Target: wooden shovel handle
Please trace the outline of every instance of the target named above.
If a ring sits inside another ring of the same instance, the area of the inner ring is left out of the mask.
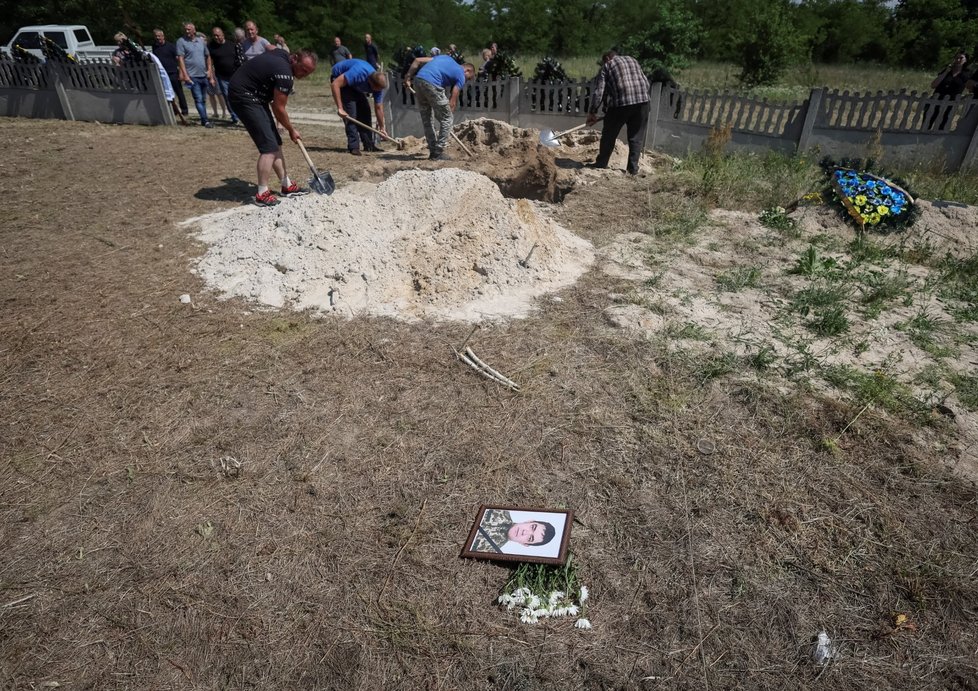
[[[582,124],[558,133],[553,134],[552,138],[555,139],[559,138],[565,135],[585,128],[602,121],[604,117],[598,118],[595,122],[590,125],[587,123]]]
[[[316,169],[301,139],[298,139],[296,143],[299,147],[302,154],[313,175],[317,175]]]
[[[400,146],[400,141],[391,137],[388,135],[347,115],[345,119],[346,119],[360,127],[362,127],[379,135],[383,138],[399,146]]]

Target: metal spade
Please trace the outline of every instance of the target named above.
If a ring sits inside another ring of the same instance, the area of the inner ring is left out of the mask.
[[[336,186],[330,173],[326,171],[317,171],[301,139],[297,143],[312,174],[309,184],[309,187],[318,194],[330,195],[335,191]]]
[[[559,145],[559,138],[571,133],[582,129],[589,126],[587,123],[585,123],[560,132],[555,132],[551,130],[545,130],[540,132],[540,144],[550,147],[555,147]],[[603,118],[599,118],[594,124],[603,120]]]

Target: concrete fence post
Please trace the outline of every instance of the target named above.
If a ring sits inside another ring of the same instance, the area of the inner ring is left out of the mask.
[[[155,62],[147,58],[145,69],[149,70],[149,78],[157,97],[157,105],[159,109],[161,124],[170,125],[176,125],[176,119],[170,102],[166,101],[162,78],[156,66]]]
[[[64,119],[71,120],[75,120],[75,118],[67,92],[64,86],[64,82],[61,68],[56,62],[52,61],[45,62],[44,69],[49,71],[51,81],[63,112]]]
[[[643,149],[653,150],[655,148],[657,124],[660,108],[663,84],[660,82],[653,82],[650,88],[650,105],[645,137],[643,143]]]
[[[967,148],[961,162],[959,170],[974,170],[978,164],[978,117],[975,117],[976,113],[973,111],[971,114],[972,130],[971,137]]]
[[[508,83],[508,123],[519,128],[520,125],[520,97],[521,87],[519,77],[510,77]]]
[[[809,148],[813,130],[821,106],[822,98],[827,89],[823,88],[812,89],[808,101],[803,124],[797,145],[796,153],[803,153]]]

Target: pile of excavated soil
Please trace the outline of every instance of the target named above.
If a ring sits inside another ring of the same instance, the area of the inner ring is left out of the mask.
[[[404,167],[405,157],[411,157],[415,167],[430,170],[455,165],[478,172],[496,182],[504,196],[558,203],[576,184],[586,184],[625,169],[627,160],[627,146],[618,139],[607,170],[584,169],[583,165],[597,158],[600,136],[599,130],[578,131],[562,138],[560,147],[548,147],[540,144],[540,130],[518,128],[501,121],[483,118],[463,122],[454,128],[455,133],[470,153],[466,153],[456,142],[450,140],[448,152],[454,159],[453,163],[427,161],[427,147],[423,138],[403,137],[404,148],[399,151],[389,146],[381,157],[366,157],[359,160],[357,168],[349,174],[352,180],[374,180],[388,177]],[[652,160],[647,153],[640,160],[640,173],[652,172]]]
[[[504,122],[483,118],[464,122],[455,128],[456,134],[471,151],[480,153],[489,152],[495,153],[504,151],[524,149],[539,145],[540,137],[540,130],[518,128]],[[557,158],[569,157],[578,162],[590,162],[597,158],[601,135],[600,123],[593,128],[585,128],[560,137],[556,147],[540,147]],[[609,163],[609,169],[622,170],[627,166],[628,146],[617,138]],[[640,172],[651,172],[652,166],[647,156],[643,156],[640,165]],[[570,129],[576,124],[583,124],[583,117],[580,123],[569,122],[565,129]]]
[[[594,260],[591,244],[538,214],[528,200],[505,200],[496,184],[478,173],[451,168],[428,171],[400,171],[381,184],[356,183],[327,196],[312,195],[284,201],[276,207],[238,209],[193,220],[201,227],[199,238],[210,246],[196,268],[202,278],[225,297],[243,297],[269,306],[330,311],[349,316],[364,314],[410,319],[424,318],[475,321],[486,318],[519,316],[531,309],[533,299],[572,284]]]

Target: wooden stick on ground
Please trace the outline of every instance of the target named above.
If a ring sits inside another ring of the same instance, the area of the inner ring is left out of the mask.
[[[458,136],[453,132],[450,134],[455,141],[469,157],[475,157],[472,151],[468,149]]]

